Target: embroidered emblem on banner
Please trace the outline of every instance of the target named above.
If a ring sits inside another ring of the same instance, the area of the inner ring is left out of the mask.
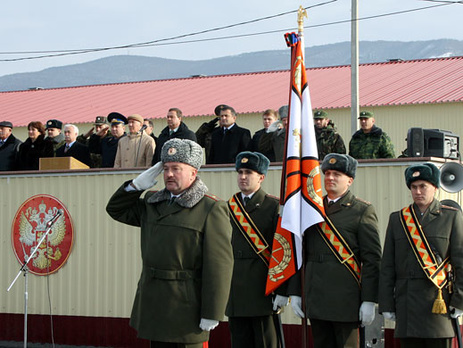
[[[17,259],[21,265],[22,265],[36,247],[43,235],[48,229],[47,224],[61,209],[63,214],[58,217],[51,227],[49,234],[40,245],[28,264],[29,272],[38,275],[47,275],[55,272],[63,266],[69,257],[73,243],[73,224],[69,213],[63,204],[57,199],[50,195],[41,194],[31,197],[22,204],[18,210],[13,221],[12,230],[12,246]]]

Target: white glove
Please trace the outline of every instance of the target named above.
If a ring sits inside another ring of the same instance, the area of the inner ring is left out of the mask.
[[[455,319],[463,315],[463,310],[461,310],[457,308],[450,306],[449,305],[450,314],[451,318],[453,318]]]
[[[144,171],[132,181],[132,183],[139,191],[146,190],[152,187],[157,183],[156,179],[158,175],[162,172],[163,168],[163,163],[160,161],[153,166],[148,169]]]
[[[303,318],[305,317],[304,313],[302,309],[302,300],[300,296],[290,296],[290,302],[294,312],[298,317]]]
[[[271,133],[276,131],[281,128],[282,125],[280,121],[276,121],[274,122],[267,128],[266,133]]]
[[[277,311],[283,307],[287,306],[289,302],[289,298],[285,296],[277,295],[276,296],[273,301],[273,311]]]
[[[395,312],[383,312],[382,314],[385,319],[392,321],[396,321],[396,316]]]
[[[373,302],[364,301],[361,305],[359,311],[359,317],[362,326],[366,326],[370,325],[373,321],[375,317],[375,303]]]
[[[210,331],[217,327],[219,323],[219,321],[215,320],[201,318],[199,326],[203,331]]]

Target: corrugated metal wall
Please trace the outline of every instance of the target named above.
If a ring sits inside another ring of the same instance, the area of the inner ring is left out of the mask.
[[[11,242],[11,234],[12,222],[19,207],[31,196],[39,194],[53,195],[65,205],[72,217],[74,226],[74,243],[72,252],[66,264],[57,272],[48,277],[53,314],[60,315],[114,317],[129,317],[141,265],[138,229],[115,222],[105,212],[106,203],[112,194],[123,182],[136,176],[139,171],[102,171],[90,170],[81,172],[49,174],[11,175],[0,175],[1,200],[0,219],[1,236],[0,241],[0,258],[2,273],[0,280],[0,313],[24,313],[24,278],[20,277],[9,293],[6,290],[19,271],[20,266],[14,254]],[[377,209],[381,233],[384,233],[390,212],[397,210],[411,202],[411,196],[404,183],[403,174],[405,168],[412,162],[402,161],[391,161],[378,163],[363,162],[360,166],[352,190],[357,195],[373,203]],[[223,199],[227,199],[237,191],[236,174],[232,166],[222,169],[206,167],[201,169],[200,176],[207,185],[210,191]],[[29,274],[29,314],[48,314],[47,277]],[[263,186],[267,192],[278,196],[280,183],[280,167],[271,167]],[[291,310],[287,310],[283,317],[285,323],[298,323]],[[450,198],[457,200],[461,204],[460,194],[449,194],[440,190],[439,199]],[[156,187],[162,188],[162,180]]]

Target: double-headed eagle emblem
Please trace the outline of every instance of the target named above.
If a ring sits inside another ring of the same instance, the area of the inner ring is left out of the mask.
[[[57,214],[59,208],[53,207],[47,208],[43,201],[36,207],[29,207],[19,216],[19,227],[20,241],[23,249],[25,258],[28,258],[25,246],[30,247],[29,252],[33,250],[43,235],[48,229],[47,223]],[[65,216],[60,215],[52,226],[47,238],[42,242],[32,260],[34,266],[40,269],[45,269],[51,266],[52,260],[59,260],[62,256],[59,246],[63,240],[66,234]]]

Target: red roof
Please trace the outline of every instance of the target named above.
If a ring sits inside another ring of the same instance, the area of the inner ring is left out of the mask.
[[[157,118],[164,117],[170,107],[179,107],[186,116],[211,115],[216,105],[221,104],[232,105],[238,113],[259,113],[269,108],[277,109],[288,102],[289,92],[289,70],[279,71],[151,81],[26,91],[0,92],[0,120],[10,120],[16,126],[24,126],[34,120],[46,121],[51,118],[56,118],[66,123],[92,123],[97,115],[106,115],[114,110],[126,115],[137,113],[147,118]],[[372,106],[458,102],[463,100],[463,57],[455,57],[368,64],[360,64],[360,107]],[[350,66],[338,66],[336,67],[314,68],[308,69],[308,76],[313,108],[350,108]]]

